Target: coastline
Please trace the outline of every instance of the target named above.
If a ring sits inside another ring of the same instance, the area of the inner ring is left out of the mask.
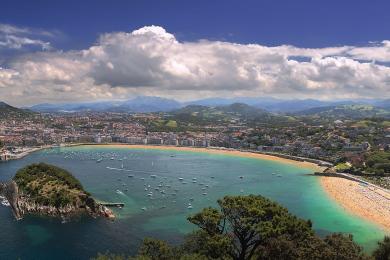
[[[331,199],[335,200],[344,210],[352,214],[374,223],[381,227],[385,232],[390,233],[390,193],[370,185],[365,185],[356,181],[338,177],[322,176],[320,178],[320,184]]]
[[[321,186],[329,197],[341,206],[345,210],[352,214],[360,217],[376,224],[384,230],[390,233],[390,207],[390,203],[386,208],[386,203],[382,200],[387,194],[390,202],[390,194],[371,188],[365,187],[355,181],[337,177],[328,177],[320,176],[319,181]],[[274,161],[310,169],[314,172],[323,172],[327,167],[311,162],[299,160],[289,159],[275,155],[266,154],[258,152],[216,148],[212,147],[205,148],[197,147],[166,146],[162,145],[142,145],[120,144],[90,144],[83,143],[79,144],[72,144],[59,147],[92,146],[97,146],[113,148],[136,149],[148,149],[195,152],[217,154]],[[48,148],[55,148],[51,146],[33,149],[22,156],[24,156],[35,151]]]

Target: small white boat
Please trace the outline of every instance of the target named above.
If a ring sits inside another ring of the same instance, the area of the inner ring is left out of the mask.
[[[144,211],[146,211],[147,208],[145,207],[140,208]]]

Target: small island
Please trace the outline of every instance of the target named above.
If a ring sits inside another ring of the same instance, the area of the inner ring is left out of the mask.
[[[29,165],[19,170],[11,182],[5,183],[0,183],[0,195],[3,195],[8,201],[17,219],[22,219],[25,214],[34,214],[58,217],[63,219],[67,219],[84,214],[94,217],[105,217],[111,219],[115,218],[113,212],[103,205],[99,203],[86,191],[78,180],[69,172],[61,168],[44,163],[38,163]]]

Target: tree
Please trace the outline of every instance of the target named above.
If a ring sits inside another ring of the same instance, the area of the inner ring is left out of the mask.
[[[149,258],[152,260],[166,260],[175,259],[174,255],[174,249],[170,246],[164,241],[151,238],[145,238],[139,250],[139,254],[140,256],[144,256]]]
[[[252,258],[261,245],[265,245],[268,239],[275,238],[283,234],[287,234],[293,238],[298,237],[300,238],[305,237],[312,236],[311,223],[299,219],[289,213],[288,210],[274,202],[262,196],[248,195],[250,196],[227,196],[217,202],[220,207],[220,211],[212,208],[207,208],[199,213],[189,217],[189,221],[201,228],[210,237],[215,237],[219,239],[223,237],[227,240],[231,239],[232,243],[229,253],[232,258],[240,260]]]
[[[362,248],[353,241],[352,235],[344,235],[339,233],[335,233],[325,237],[324,241],[328,246],[330,250],[331,254],[329,259],[338,259],[342,260],[357,259],[368,259],[363,253]]]
[[[385,236],[384,240],[380,242],[378,242],[378,247],[373,253],[374,258],[377,260],[390,260],[390,236]]]
[[[196,260],[215,259],[226,260],[230,259],[241,260],[247,259],[270,260],[276,259],[291,260],[299,259],[318,260],[356,260],[370,259],[362,253],[362,248],[355,243],[351,235],[335,234],[329,235],[323,239],[314,234],[311,222],[300,219],[289,213],[287,209],[261,196],[250,195],[248,196],[227,196],[218,201],[220,209],[208,207],[188,218],[190,222],[198,226],[198,230],[187,236],[184,243],[180,246],[174,247],[163,241],[152,239],[145,239],[136,257],[128,259],[135,260],[175,259],[186,260]],[[375,260],[389,260],[390,242],[390,237],[386,237],[384,241],[379,243],[379,248],[374,252]],[[123,260],[114,258],[102,258],[98,260]]]

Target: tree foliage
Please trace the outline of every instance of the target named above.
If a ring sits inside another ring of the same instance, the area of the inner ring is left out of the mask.
[[[300,219],[288,212],[286,208],[262,196],[248,195],[250,196],[227,196],[218,201],[219,209],[209,207],[189,217],[188,220],[200,228],[186,237],[184,243],[178,246],[172,246],[163,241],[152,239],[145,239],[136,257],[131,259],[139,260],[146,259],[154,260],[161,259],[201,260],[206,259],[227,259],[242,260],[251,259],[268,260],[277,259],[290,260],[296,259],[353,260],[371,259],[363,253],[362,248],[355,243],[351,235],[331,234],[323,239],[314,234],[311,222]],[[390,244],[390,238],[387,238],[379,244],[379,248],[374,253],[375,259],[381,260],[388,259]],[[102,258],[101,260],[108,260],[112,258]]]

